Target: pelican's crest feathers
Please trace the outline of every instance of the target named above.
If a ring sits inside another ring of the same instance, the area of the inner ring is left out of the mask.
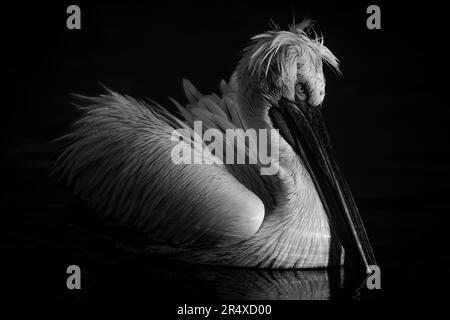
[[[248,61],[245,61],[252,76],[259,75],[267,76],[272,63],[276,62],[282,77],[287,77],[290,70],[297,70],[297,68],[289,68],[296,65],[303,57],[309,56],[314,65],[317,69],[322,67],[324,61],[326,63],[339,73],[339,61],[329,49],[324,44],[323,36],[318,36],[313,27],[314,21],[307,19],[300,23],[292,25],[288,31],[281,31],[277,28],[273,31],[269,31],[265,33],[257,35],[252,38],[252,43],[246,48],[244,57],[247,57]]]

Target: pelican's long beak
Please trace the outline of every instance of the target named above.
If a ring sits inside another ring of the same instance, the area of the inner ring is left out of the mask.
[[[274,125],[280,132],[284,139],[288,142],[301,158],[313,181],[321,199],[328,216],[331,230],[338,238],[345,250],[345,265],[363,267],[367,273],[370,273],[369,265],[376,265],[375,258],[369,240],[353,198],[347,184],[342,175],[336,162],[329,137],[322,116],[321,107],[312,107],[306,103],[300,104],[283,98],[277,106],[273,106],[269,111],[269,115]]]

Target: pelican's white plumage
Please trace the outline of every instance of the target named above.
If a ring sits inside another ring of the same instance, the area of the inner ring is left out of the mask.
[[[149,238],[148,250],[193,262],[226,265],[283,268],[321,267],[343,263],[343,253],[338,257],[330,257],[331,246],[341,247],[339,242],[330,242],[331,232],[327,216],[312,180],[300,159],[284,139],[279,136],[280,170],[275,176],[261,176],[258,165],[199,164],[193,165],[175,165],[170,158],[171,151],[177,142],[171,140],[173,130],[181,128],[188,129],[190,139],[195,134],[192,128],[194,120],[202,120],[204,129],[215,128],[223,132],[228,128],[272,128],[264,112],[266,103],[281,94],[293,96],[296,78],[301,79],[310,92],[310,101],[319,105],[323,100],[325,84],[322,69],[322,59],[337,68],[337,60],[323,44],[322,40],[310,39],[303,30],[311,25],[305,22],[287,31],[273,31],[253,38],[230,81],[220,83],[221,95],[203,95],[187,80],[182,81],[188,103],[184,106],[173,100],[182,117],[174,116],[156,103],[148,103],[110,91],[98,97],[88,98],[83,115],[73,126],[73,130],[61,139],[67,143],[55,163],[55,171],[89,207],[130,227],[145,232]],[[270,90],[270,82],[283,82],[286,92]],[[201,156],[202,147],[193,143],[192,148],[195,156]],[[274,80],[273,67],[281,76]]]

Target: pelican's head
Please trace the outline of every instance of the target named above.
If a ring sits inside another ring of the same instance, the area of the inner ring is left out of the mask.
[[[271,31],[255,36],[247,47],[234,75],[234,81],[240,100],[240,111],[247,126],[253,128],[274,128],[279,130],[281,137],[292,147],[286,149],[289,154],[296,154],[312,179],[326,211],[332,228],[344,247],[347,259],[360,262],[368,269],[370,265],[375,263],[368,239],[352,196],[335,161],[329,137],[323,120],[321,107],[325,94],[325,80],[323,70],[325,64],[329,65],[339,73],[338,60],[324,44],[322,37],[318,37],[312,29],[312,21],[306,20],[299,24],[292,26],[289,31]]]
[[[291,26],[288,31],[270,31],[253,37],[251,43],[246,49],[236,71],[237,83],[241,96],[247,109],[242,111],[258,118],[268,112],[271,107],[277,104],[283,99],[305,105],[316,107],[321,105],[325,96],[325,80],[323,70],[323,65],[327,64],[339,73],[338,60],[324,44],[323,38],[318,36],[312,29],[313,22],[308,19],[299,24]]]

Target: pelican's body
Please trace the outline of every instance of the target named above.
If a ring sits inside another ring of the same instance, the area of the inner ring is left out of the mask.
[[[273,175],[260,175],[259,165],[236,165],[219,162],[195,164],[177,164],[171,161],[171,153],[178,142],[172,139],[174,130],[185,128],[194,157],[217,157],[217,155],[205,154],[194,140],[193,121],[201,120],[205,129],[214,128],[224,132],[228,129],[273,129],[277,118],[276,109],[273,118],[269,110],[274,106],[280,110],[283,98],[292,101],[299,99],[309,106],[318,106],[323,102],[325,85],[322,68],[323,60],[337,68],[337,60],[320,40],[310,39],[304,31],[310,23],[305,22],[287,31],[276,31],[256,36],[245,52],[229,83],[221,82],[221,95],[203,95],[188,81],[184,80],[184,88],[189,104],[183,106],[174,101],[182,116],[175,117],[155,103],[149,104],[113,92],[91,99],[84,115],[76,123],[73,131],[64,137],[68,143],[56,161],[55,170],[73,189],[90,208],[148,235],[149,240],[148,251],[166,255],[192,262],[236,266],[283,268],[305,268],[324,267],[344,264],[345,251],[330,216],[330,210],[308,165],[308,160],[301,157],[296,142],[290,141],[280,128],[276,141],[279,152],[278,172]],[[298,86],[300,82],[304,85],[299,92]]]

